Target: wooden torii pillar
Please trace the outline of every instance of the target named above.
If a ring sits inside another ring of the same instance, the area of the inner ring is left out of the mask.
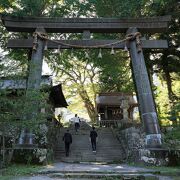
[[[167,41],[165,40],[140,40],[138,35],[138,31],[142,33],[154,33],[163,32],[167,27],[170,20],[170,16],[157,17],[145,18],[134,19],[102,18],[97,19],[87,18],[41,18],[19,17],[2,16],[1,18],[5,26],[8,31],[17,32],[35,32],[36,28],[42,27],[48,33],[85,33],[86,35],[92,33],[128,33],[126,34],[134,36],[130,39],[127,45],[130,50],[130,53],[132,62],[133,70],[135,77],[135,81],[137,88],[137,94],[139,101],[139,105],[142,119],[144,124],[146,135],[146,143],[147,147],[152,148],[161,146],[161,134],[158,122],[157,115],[151,89],[147,72],[144,60],[142,49],[157,49],[168,48]],[[119,49],[124,49],[125,42],[116,43],[118,40],[89,40],[89,38],[86,38],[82,40],[58,40],[55,42],[47,40],[48,49],[58,49],[58,45],[61,44],[61,49],[82,48],[97,48],[112,49],[110,48]],[[43,46],[41,41],[39,41],[37,46],[36,53],[37,59],[40,61],[33,61],[38,66],[39,71],[34,73],[32,69],[29,70],[35,74],[29,77],[27,81],[35,80],[36,82],[34,88],[39,87],[40,85],[39,79],[41,75],[40,70],[42,65],[43,51]],[[34,40],[32,39],[14,39],[8,41],[7,48],[17,49],[22,48],[28,49],[32,49]]]

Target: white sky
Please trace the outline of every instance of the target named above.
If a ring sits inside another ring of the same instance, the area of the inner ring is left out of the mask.
[[[52,75],[53,72],[51,70],[48,65],[44,60],[43,62],[42,71],[42,75]]]

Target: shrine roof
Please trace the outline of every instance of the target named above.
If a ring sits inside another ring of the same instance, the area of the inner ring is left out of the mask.
[[[128,100],[130,105],[132,105],[137,104],[137,103],[133,97],[133,94],[132,93],[128,93],[114,92],[109,92],[107,93],[101,93],[97,96],[96,101],[96,102],[98,106],[102,105],[100,106],[105,105],[110,105],[114,106],[115,105],[120,106],[122,102],[122,100]]]
[[[129,93],[119,92],[104,92],[102,93],[97,94],[100,96],[133,96],[133,93]]]
[[[57,85],[52,87],[51,89],[50,96],[49,94],[51,102],[54,104],[55,108],[62,107],[67,107],[68,105],[65,98],[63,93],[61,84],[59,84]]]
[[[43,87],[43,85],[48,85],[50,90],[49,98],[50,100],[53,104],[55,108],[62,107],[67,107],[68,105],[65,98],[63,93],[61,84],[54,86],[52,84],[52,80],[50,76],[42,76],[41,86]],[[9,79],[1,78],[0,81],[0,89],[13,90],[25,90],[26,88],[27,80],[25,79]]]
[[[15,79],[3,77],[1,77],[0,80],[0,89],[25,89],[26,87],[27,79],[25,78],[19,78]],[[41,86],[46,85],[52,86],[52,80],[50,76],[45,76],[47,75],[41,77]]]

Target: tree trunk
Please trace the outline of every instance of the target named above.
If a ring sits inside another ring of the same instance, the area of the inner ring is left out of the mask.
[[[168,92],[168,96],[171,103],[175,102],[174,101],[175,95],[173,92],[172,87],[172,80],[170,75],[169,68],[168,64],[169,64],[167,56],[168,54],[165,52],[162,58],[162,68],[165,76],[164,80],[165,79],[167,86]]]
[[[176,97],[177,98],[173,92],[172,87],[172,81],[171,76],[169,71],[168,62],[167,55],[165,52],[163,59],[162,58],[163,62],[163,66],[162,67],[164,72],[166,84],[167,84],[168,95],[170,107],[171,109],[172,112],[173,110],[173,108]],[[172,120],[173,125],[175,125],[176,127],[177,123],[177,119],[175,117],[173,121]]]
[[[90,100],[88,95],[85,89],[81,86],[78,90],[80,96],[84,103],[85,107],[87,110],[89,116],[92,122],[95,123],[96,121],[96,111],[94,106]]]
[[[174,100],[173,95],[174,97],[174,94],[172,90],[172,80],[169,72],[167,71],[163,72],[165,73],[165,77],[168,91],[168,95],[170,102],[173,102]]]

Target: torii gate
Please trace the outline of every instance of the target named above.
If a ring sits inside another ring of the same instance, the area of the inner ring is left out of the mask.
[[[22,48],[25,49],[32,49],[31,63],[37,68],[30,67],[28,81],[27,89],[39,89],[41,78],[43,56],[45,45],[49,49],[58,49],[60,44],[61,49],[80,48],[106,48],[123,49],[126,42],[130,53],[135,81],[137,89],[137,94],[139,102],[139,108],[144,125],[146,134],[146,144],[148,148],[161,147],[161,134],[154,102],[150,84],[145,63],[142,49],[144,48],[157,49],[168,48],[167,40],[140,40],[140,33],[161,33],[166,29],[170,20],[170,16],[157,17],[132,19],[106,18],[96,18],[98,19],[90,18],[43,18],[21,17],[2,16],[1,18],[7,30],[13,32],[34,32],[34,39],[10,39],[7,44],[7,48],[18,49]],[[83,40],[58,40],[52,41],[48,39],[45,33],[83,33]],[[122,41],[112,40],[90,40],[90,33],[126,33],[126,39]]]

